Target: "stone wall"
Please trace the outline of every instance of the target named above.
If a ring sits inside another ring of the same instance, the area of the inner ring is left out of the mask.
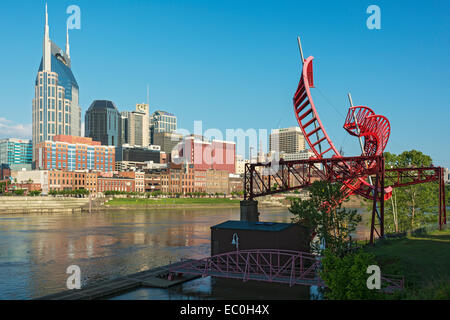
[[[0,196],[0,214],[11,213],[40,213],[63,212],[81,212],[82,207],[85,207],[89,202],[89,198],[50,197],[40,196],[34,197],[4,196]]]

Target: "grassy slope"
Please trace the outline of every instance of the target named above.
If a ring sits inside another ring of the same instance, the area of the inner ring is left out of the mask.
[[[239,200],[235,199],[221,198],[178,198],[156,199],[152,199],[130,198],[115,198],[107,203],[107,205],[115,206],[138,205],[165,205],[188,204],[200,204],[204,205],[213,204],[239,204]]]
[[[379,244],[373,248],[369,249],[370,252],[374,253],[380,265],[382,272],[393,274],[404,275],[407,285],[407,289],[397,298],[416,299],[450,299],[450,229],[440,231],[435,231],[429,234],[423,235],[411,236],[407,238],[398,240],[390,240]]]

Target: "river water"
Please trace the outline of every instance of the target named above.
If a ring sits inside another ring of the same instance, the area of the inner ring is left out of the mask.
[[[210,255],[210,226],[229,220],[239,220],[239,209],[213,209],[133,209],[121,211],[116,210],[89,214],[84,213],[76,214],[23,214],[0,215],[0,299],[30,299],[65,290],[67,277],[66,270],[69,265],[78,265],[81,270],[82,286],[95,282],[133,273],[174,262],[182,258],[200,258]],[[226,286],[218,279],[205,278],[192,281],[170,290],[139,290],[132,293],[123,295],[117,298],[148,299],[249,298],[257,292],[264,294],[266,290],[268,299],[273,290],[269,287],[258,284],[250,284],[248,292],[242,290],[237,297],[235,291],[222,289],[241,286],[239,282],[229,281]],[[292,216],[286,208],[260,208],[262,221],[289,222]],[[298,297],[308,298],[308,294],[299,289]],[[283,297],[282,289],[278,290],[278,297]]]

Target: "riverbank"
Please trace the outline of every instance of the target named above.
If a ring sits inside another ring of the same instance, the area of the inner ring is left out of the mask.
[[[18,213],[22,214],[41,213],[71,213],[88,212],[90,207],[91,211],[108,210],[126,210],[132,208],[179,209],[187,208],[196,209],[202,209],[215,208],[226,209],[239,208],[241,199],[219,198],[155,198],[125,197],[121,196],[93,198],[90,206],[88,197],[83,198],[67,197],[37,196],[8,196],[4,197],[0,197],[0,214],[13,214]],[[264,200],[259,202],[259,207],[278,207],[283,208],[288,206],[278,201]]]
[[[13,214],[18,213],[22,214],[41,213],[53,213],[57,212],[76,213],[81,212],[84,207],[88,206],[89,202],[89,198],[53,197],[36,196],[36,197],[28,196],[2,196],[0,199],[0,214]]]
[[[438,230],[425,234],[409,236],[405,238],[396,240],[387,240],[377,243],[374,248],[369,248],[368,251],[373,253],[380,265],[382,272],[388,274],[396,274],[404,276],[406,281],[406,289],[395,294],[392,298],[397,299],[450,299],[450,250],[450,229],[440,231]]]
[[[165,208],[169,209],[176,208],[239,208],[241,199],[217,198],[158,198],[154,199],[142,198],[114,198],[104,203],[106,204],[102,207],[105,209],[121,210],[129,208]],[[259,203],[259,207],[284,207],[280,202],[276,202],[263,201]]]

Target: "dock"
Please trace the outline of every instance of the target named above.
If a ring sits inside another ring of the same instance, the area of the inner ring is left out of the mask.
[[[110,280],[103,281],[78,289],[66,290],[61,292],[40,297],[34,300],[90,300],[103,299],[111,297],[140,288],[146,287],[153,288],[161,288],[165,289],[200,277],[200,275],[186,275],[178,276],[168,281],[169,268],[173,268],[190,260],[186,260],[159,267]]]

